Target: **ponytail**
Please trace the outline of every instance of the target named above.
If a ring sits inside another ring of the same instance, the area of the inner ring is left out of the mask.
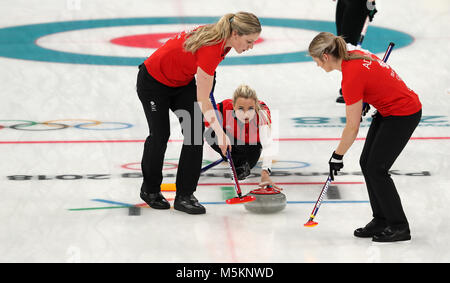
[[[329,54],[335,57],[335,58],[345,60],[345,61],[350,60],[361,59],[373,61],[376,60],[371,57],[366,55],[349,53],[347,48],[347,44],[344,39],[340,36],[336,36],[331,33],[327,32],[321,32],[312,40],[309,46],[308,51],[310,56],[317,58],[322,59],[324,54]]]
[[[230,37],[233,31],[237,31],[239,36],[262,32],[261,31],[261,25],[258,18],[253,14],[245,12],[239,12],[235,14],[231,13],[225,15],[216,23],[203,26],[187,34],[184,46],[185,51],[194,53],[203,46],[213,45],[225,40]]]

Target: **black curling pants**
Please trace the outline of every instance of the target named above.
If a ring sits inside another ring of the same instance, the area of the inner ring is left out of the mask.
[[[382,117],[378,112],[374,117],[370,126],[362,152],[360,159],[360,164],[365,180],[373,213],[373,217],[379,220],[385,221],[388,226],[400,228],[409,228],[408,222],[402,207],[401,201],[394,183],[388,172],[393,164],[408,142],[412,134],[420,121],[422,110],[410,116],[392,116]]]
[[[250,168],[253,168],[257,163],[260,157],[262,151],[262,147],[260,143],[254,144],[245,144],[241,141],[239,141],[235,138],[229,135],[228,136],[232,142],[231,156],[235,167],[238,168],[242,166],[247,162]],[[213,129],[209,128],[205,134],[205,138],[207,142],[214,150],[220,154],[222,158],[226,159],[226,156],[223,155],[218,145],[217,138]]]
[[[180,155],[176,180],[177,195],[191,195],[196,189],[200,175],[203,153],[203,135],[204,129],[203,116],[196,97],[196,84],[194,78],[187,86],[177,87],[169,87],[155,80],[147,71],[145,65],[142,64],[139,68],[137,83],[137,92],[144,109],[149,129],[149,135],[145,142],[141,166],[143,175],[143,182],[141,190],[150,193],[155,193],[160,192],[160,187],[163,177],[162,173],[164,158],[170,133],[169,110],[172,110],[177,116],[180,122],[184,138],[183,144]]]
[[[336,8],[336,13],[335,18],[336,21],[337,35],[342,36],[346,42],[356,46],[360,37],[361,32],[364,25],[365,20],[368,14],[368,10],[366,6],[366,0],[338,0]]]

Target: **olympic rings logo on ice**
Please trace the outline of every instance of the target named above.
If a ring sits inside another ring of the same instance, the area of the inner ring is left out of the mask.
[[[53,120],[41,122],[38,122],[26,120],[0,120],[0,130],[7,128],[16,130],[27,131],[44,131],[63,130],[69,128],[74,128],[82,130],[98,130],[102,131],[115,130],[122,130],[130,128],[133,126],[132,124],[123,122],[104,122],[96,120],[80,119],[61,119],[57,120]],[[7,125],[10,123],[15,123],[13,124]]]

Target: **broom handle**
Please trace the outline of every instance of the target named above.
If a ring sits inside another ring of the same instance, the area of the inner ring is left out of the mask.
[[[226,156],[232,173],[232,177],[238,197],[241,198],[242,194],[240,186],[237,177],[237,175],[231,155],[230,151],[227,148]],[[210,94],[210,99],[212,103],[212,105],[214,109],[218,120],[221,126],[223,126],[222,120],[219,112],[217,108],[216,102],[212,90]]]
[[[367,29],[369,25],[370,20],[369,16],[367,16],[362,30],[360,36],[360,37],[357,43],[357,47],[360,48],[362,44],[367,31]]]
[[[214,167],[219,164],[223,162],[224,161],[222,158],[218,160],[211,163],[207,165],[201,169],[201,173],[202,173],[208,170],[213,167]]]
[[[330,183],[331,183],[331,176],[329,175],[324,185],[317,201],[316,202],[314,207],[311,213],[310,217],[308,221],[312,221],[316,215],[320,206],[322,202],[323,198],[327,191]]]
[[[388,59],[392,50],[395,45],[395,43],[391,42],[390,42],[388,47],[382,60],[384,61],[382,62],[386,62]]]

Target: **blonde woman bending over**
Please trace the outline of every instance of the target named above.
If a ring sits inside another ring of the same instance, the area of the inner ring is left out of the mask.
[[[327,72],[337,70],[342,72],[342,81],[341,85],[346,106],[346,124],[339,143],[328,162],[331,177],[343,168],[343,157],[356,139],[359,129],[364,101],[378,110],[373,117],[360,158],[360,165],[365,179],[372,210],[372,220],[364,227],[356,229],[353,234],[357,237],[370,238],[376,242],[385,242],[406,241],[411,239],[408,221],[403,209],[400,198],[395,185],[389,173],[391,167],[406,145],[421,119],[422,105],[416,93],[410,89],[392,68],[373,54],[359,50],[349,51],[343,38],[323,31],[313,39],[309,47],[309,53],[317,64]]]
[[[261,31],[261,26],[257,17],[251,13],[240,12],[235,14],[226,14],[217,23],[201,26],[190,32],[181,32],[158,49],[141,65],[137,80],[137,92],[144,109],[149,128],[149,135],[145,141],[142,163],[143,182],[140,195],[143,200],[151,207],[157,209],[169,209],[170,205],[160,191],[163,163],[168,140],[170,135],[169,110],[173,111],[179,118],[184,137],[184,141],[179,160],[178,172],[176,180],[176,197],[174,203],[174,209],[191,214],[205,214],[205,209],[193,195],[197,186],[202,163],[204,125],[202,117],[203,113],[206,119],[217,133],[220,152],[225,152],[230,146],[230,141],[215,118],[213,108],[209,99],[209,95],[213,85],[214,73],[218,65],[233,47],[238,54],[252,48]]]

